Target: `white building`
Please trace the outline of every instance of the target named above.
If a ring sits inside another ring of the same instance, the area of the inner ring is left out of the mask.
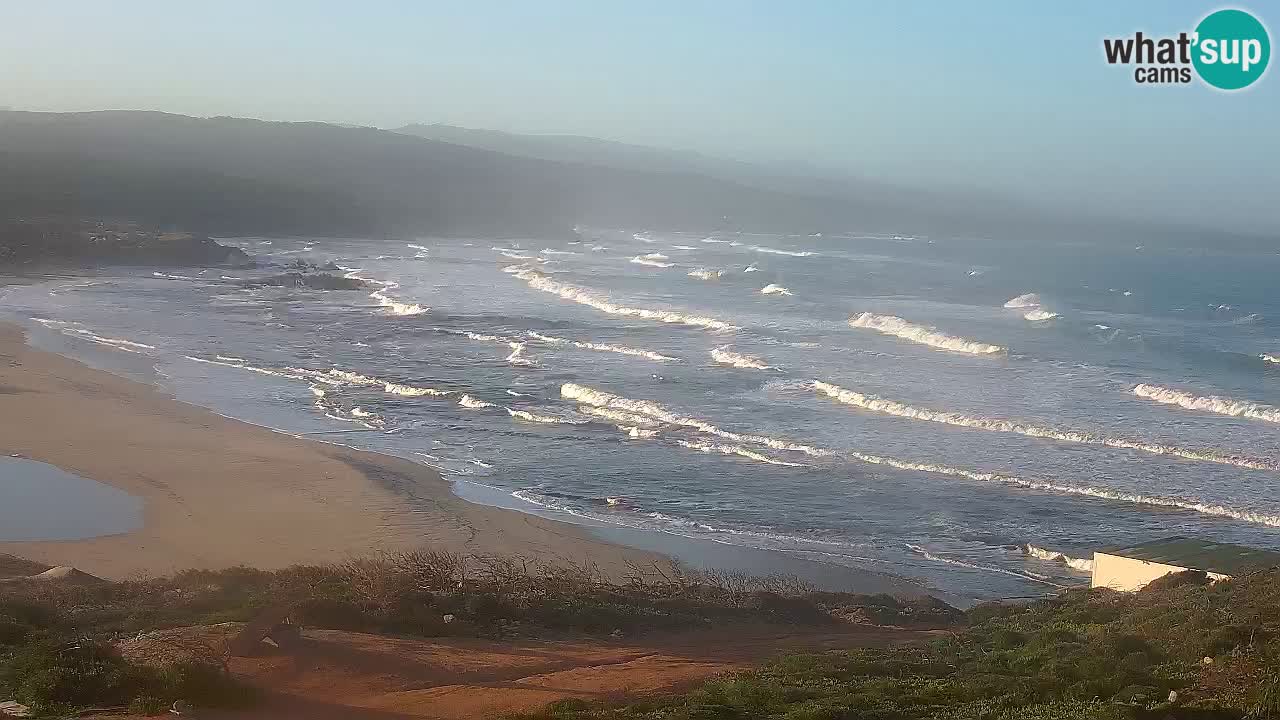
[[[1280,566],[1280,552],[1256,549],[1243,546],[1181,537],[1172,537],[1126,548],[1094,552],[1092,588],[1105,587],[1123,591],[1137,591],[1152,581],[1167,574],[1191,570],[1204,571],[1210,579],[1217,580]]]

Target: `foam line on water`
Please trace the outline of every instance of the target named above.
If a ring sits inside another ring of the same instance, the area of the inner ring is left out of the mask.
[[[1280,408],[1253,402],[1212,395],[1208,396],[1198,396],[1182,391],[1144,383],[1136,386],[1132,391],[1134,395],[1160,403],[1177,406],[1188,410],[1208,412],[1229,416],[1252,419],[1280,424]]]
[[[545,274],[536,270],[523,268],[513,273],[516,277],[526,282],[532,289],[556,295],[561,298],[599,310],[608,314],[654,320],[668,323],[683,324],[713,330],[737,330],[736,326],[709,316],[689,315],[680,312],[623,306],[611,302],[591,292],[566,283],[555,281]]]
[[[849,320],[850,327],[870,329],[905,340],[949,351],[980,355],[998,354],[1006,352],[1005,348],[997,345],[979,342],[945,334],[932,327],[915,324],[896,316],[882,315],[865,312]]]
[[[1103,446],[1144,452],[1156,455],[1169,455],[1191,460],[1209,462],[1257,470],[1280,471],[1280,462],[1210,449],[1195,449],[1166,444],[1106,436],[1101,434],[1027,424],[1014,421],[920,408],[873,395],[861,393],[832,384],[816,380],[811,384],[815,391],[841,403],[869,411],[905,418],[994,432],[1012,433],[1034,438]]]
[[[678,360],[678,358],[661,354],[653,351],[606,343],[598,343],[590,341],[582,341],[549,336],[532,331],[527,331],[526,336],[539,341],[558,346],[570,346],[582,349],[633,356],[661,362]]]
[[[731,350],[729,345],[725,345],[713,349],[709,352],[713,360],[717,363],[743,369],[770,370],[778,369],[759,358],[754,356],[738,353]]]

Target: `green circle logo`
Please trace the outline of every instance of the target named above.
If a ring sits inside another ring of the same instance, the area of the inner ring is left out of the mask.
[[[1251,14],[1237,9],[1223,9],[1206,16],[1197,26],[1192,61],[1200,78],[1213,87],[1229,91],[1243,89],[1258,80],[1266,70],[1270,55],[1270,38],[1263,24]]]

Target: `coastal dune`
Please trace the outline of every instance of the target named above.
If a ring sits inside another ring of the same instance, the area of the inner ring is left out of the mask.
[[[3,454],[36,460],[125,491],[143,501],[142,527],[132,532],[83,540],[0,543],[0,551],[51,565],[71,565],[98,576],[115,579],[170,573],[189,568],[221,568],[240,564],[263,568],[338,561],[357,556],[429,547],[472,553],[516,554],[573,564],[594,563],[608,574],[623,574],[627,560],[646,565],[657,556],[600,542],[578,527],[521,513],[469,503],[453,495],[449,484],[430,468],[405,460],[300,438],[230,419],[176,400],[156,388],[93,369],[68,358],[29,347],[20,327],[0,323],[0,446]]]

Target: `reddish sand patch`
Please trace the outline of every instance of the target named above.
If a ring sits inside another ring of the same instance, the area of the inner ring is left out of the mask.
[[[253,658],[232,658],[232,673],[265,692],[265,701],[252,711],[228,713],[200,712],[201,718],[292,720],[342,718],[483,718],[513,711],[539,708],[554,700],[571,697],[593,700],[610,700],[689,687],[709,677],[757,663],[789,651],[816,651],[917,642],[935,636],[936,632],[850,626],[823,631],[767,626],[736,627],[612,640],[525,640],[497,641],[461,638],[413,639],[324,630],[307,630],[305,645],[292,655],[276,652]],[[180,632],[207,639],[211,629],[192,629]]]

